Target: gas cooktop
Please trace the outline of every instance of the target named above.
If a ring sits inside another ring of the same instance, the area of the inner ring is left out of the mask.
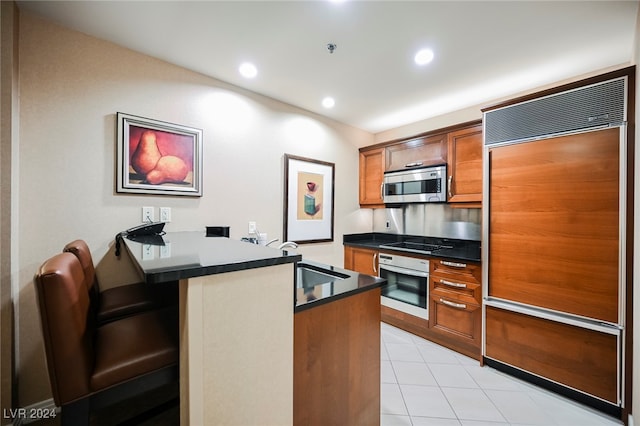
[[[420,242],[405,241],[401,242],[397,242],[379,245],[380,248],[384,248],[397,250],[425,254],[430,254],[435,251],[443,249],[452,249],[454,246],[435,244],[426,243]]]

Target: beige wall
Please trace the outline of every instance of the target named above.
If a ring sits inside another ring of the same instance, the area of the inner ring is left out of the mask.
[[[60,251],[66,242],[76,238],[84,238],[94,253],[101,280],[108,284],[116,280],[112,271],[119,271],[119,278],[133,279],[130,264],[125,260],[117,261],[112,252],[112,240],[116,233],[140,222],[142,206],[159,206],[172,207],[172,222],[165,227],[167,231],[204,230],[207,225],[231,225],[231,237],[238,239],[247,234],[247,222],[252,220],[271,238],[282,238],[283,153],[287,153],[335,163],[335,242],[300,246],[303,256],[342,266],[342,234],[370,230],[371,218],[358,209],[358,146],[374,143],[372,135],[163,62],[55,25],[23,12],[20,18],[20,134],[18,175],[19,187],[19,268],[17,324],[18,328],[19,406],[25,406],[50,397],[32,281],[33,275],[43,260]],[[114,194],[116,124],[115,115],[118,111],[203,129],[203,197],[166,197]]]

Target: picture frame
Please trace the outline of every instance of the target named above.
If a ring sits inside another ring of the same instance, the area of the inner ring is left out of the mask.
[[[192,196],[202,197],[202,130],[195,128],[118,112],[117,117],[117,141],[116,192],[121,193]]]
[[[333,163],[285,154],[284,159],[285,166],[284,199],[284,212],[283,241],[292,241],[299,244],[334,241],[335,164]]]

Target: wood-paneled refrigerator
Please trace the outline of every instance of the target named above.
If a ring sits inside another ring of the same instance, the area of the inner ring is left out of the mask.
[[[486,364],[508,371],[621,418],[624,406],[625,336],[627,332],[627,282],[631,269],[628,215],[632,206],[628,130],[630,75],[623,74],[603,81],[595,79],[559,91],[484,111],[484,183],[483,246],[484,301],[483,358]]]

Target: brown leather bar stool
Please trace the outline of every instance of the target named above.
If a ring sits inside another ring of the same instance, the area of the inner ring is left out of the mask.
[[[39,307],[49,377],[55,404],[61,407],[62,425],[88,425],[90,412],[178,380],[178,321],[175,309],[149,311],[110,322],[98,327],[94,321],[82,267],[78,259],[70,253],[60,253],[43,263],[34,279]]]
[[[179,295],[177,282],[149,285],[143,282],[119,286],[101,291],[98,282],[91,253],[88,246],[84,240],[78,239],[68,243],[62,251],[72,253],[79,259],[84,271],[86,284],[89,292],[91,304],[95,306],[96,319],[100,324],[141,312],[171,306],[177,308]]]

